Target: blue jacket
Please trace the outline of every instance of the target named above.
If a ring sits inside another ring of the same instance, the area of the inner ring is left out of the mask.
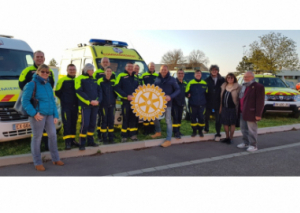
[[[105,75],[99,79],[98,80],[97,82],[101,89],[103,99],[101,103],[101,106],[109,107],[111,106],[115,106],[116,102],[117,95],[116,94],[114,91],[115,77],[113,74],[109,80],[108,81]]]
[[[192,106],[198,107],[199,106],[205,106],[206,104],[206,95],[208,91],[208,87],[206,82],[203,80],[192,79],[188,84],[186,88],[186,95],[187,97],[189,93],[191,95],[189,98],[189,105]]]
[[[121,99],[123,103],[125,103],[129,104],[131,102],[127,100],[127,96],[130,95],[132,95],[138,87],[139,85],[139,80],[138,75],[137,77],[133,71],[131,77],[127,71],[124,71],[118,75],[116,80],[115,83],[115,91],[117,94]]]
[[[74,82],[75,82],[75,78],[71,76],[68,75],[64,77],[59,79],[55,90],[55,95],[60,99],[62,108],[63,107],[78,107],[78,99],[76,95],[75,87]]]
[[[21,102],[23,107],[29,116],[34,117],[38,112],[42,115],[53,115],[54,118],[58,118],[58,114],[56,106],[53,92],[52,87],[50,83],[39,76],[35,74],[32,81],[26,84],[24,88]],[[39,101],[38,105],[35,109],[30,101],[31,99],[35,84],[34,85],[34,81],[36,84],[36,91],[35,98]]]
[[[178,79],[177,77],[176,80],[176,81],[179,86],[180,90],[180,92],[178,96],[177,96],[173,99],[173,103],[171,104],[178,106],[182,106],[182,107],[186,105],[185,100],[185,92],[187,84],[187,82],[183,80],[182,84]]]
[[[167,107],[171,107],[172,105],[172,101],[178,94],[179,96],[180,90],[179,86],[177,83],[174,77],[170,76],[170,75],[169,71],[165,78],[162,77],[161,74],[156,78],[154,84],[162,89],[165,94],[171,97],[171,102],[170,100],[167,104]]]

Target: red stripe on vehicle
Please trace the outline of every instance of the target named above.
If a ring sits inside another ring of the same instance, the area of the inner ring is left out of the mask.
[[[6,95],[0,102],[9,102],[12,97],[14,97],[14,95]]]

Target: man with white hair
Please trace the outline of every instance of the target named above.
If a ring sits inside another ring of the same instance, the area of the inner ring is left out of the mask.
[[[98,113],[99,105],[102,100],[102,94],[100,86],[97,84],[97,80],[93,76],[94,70],[94,66],[89,63],[84,66],[83,70],[83,74],[79,76],[75,79],[75,86],[76,94],[79,100],[79,104],[81,107],[82,112],[81,113],[82,120],[81,123],[80,136],[79,134],[80,140],[80,145],[79,150],[85,150],[85,144],[87,138],[87,145],[95,147],[99,145],[94,142],[94,137],[93,137],[96,125],[97,113]]]
[[[265,93],[264,86],[254,81],[254,74],[249,71],[244,74],[243,79],[244,77],[244,82],[241,90],[239,95],[240,101],[240,105],[239,109],[240,113],[240,123],[241,131],[243,135],[243,143],[236,146],[239,148],[246,148],[248,152],[253,152],[257,150],[257,122],[261,120],[262,115],[264,107]]]

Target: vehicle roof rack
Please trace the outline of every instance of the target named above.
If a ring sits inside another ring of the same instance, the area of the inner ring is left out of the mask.
[[[13,36],[5,35],[0,35],[0,37],[11,38],[15,38]]]
[[[119,41],[108,40],[102,39],[90,39],[89,43],[90,43],[91,46],[109,46],[120,47],[127,48],[128,46],[129,45],[125,42]]]

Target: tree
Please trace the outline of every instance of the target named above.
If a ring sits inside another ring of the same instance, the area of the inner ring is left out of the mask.
[[[253,51],[260,50],[264,54],[265,58],[262,59],[264,63],[259,63],[264,65],[263,68],[266,71],[270,71],[274,73],[281,70],[285,68],[293,70],[300,69],[299,59],[296,50],[296,43],[291,39],[285,36],[280,33],[271,32],[271,33],[261,36],[259,36],[259,42],[255,41],[250,46],[253,55]]]
[[[56,66],[57,64],[56,60],[53,58],[52,58],[49,63],[49,66]]]
[[[247,71],[251,71],[252,70],[252,66],[253,66],[251,62],[250,62],[248,57],[246,56],[243,57],[241,62],[239,62],[238,66],[236,68],[237,72],[235,72],[237,76],[238,75],[241,74]]]
[[[185,58],[181,49],[174,49],[173,51],[169,51],[162,56],[162,58],[161,63],[165,64],[169,66],[169,69],[173,69],[179,65],[180,66],[184,64],[186,60],[185,59]]]
[[[209,59],[205,56],[204,52],[203,52],[199,50],[194,50],[189,54],[188,59],[189,66],[190,66],[194,69],[196,67],[200,67],[202,63],[203,64],[206,65],[209,61]]]
[[[252,65],[253,70],[256,71],[267,70],[266,65],[268,63],[268,59],[267,58],[264,54],[260,49],[254,49],[256,50],[252,50],[251,53],[250,58],[248,60]]]

